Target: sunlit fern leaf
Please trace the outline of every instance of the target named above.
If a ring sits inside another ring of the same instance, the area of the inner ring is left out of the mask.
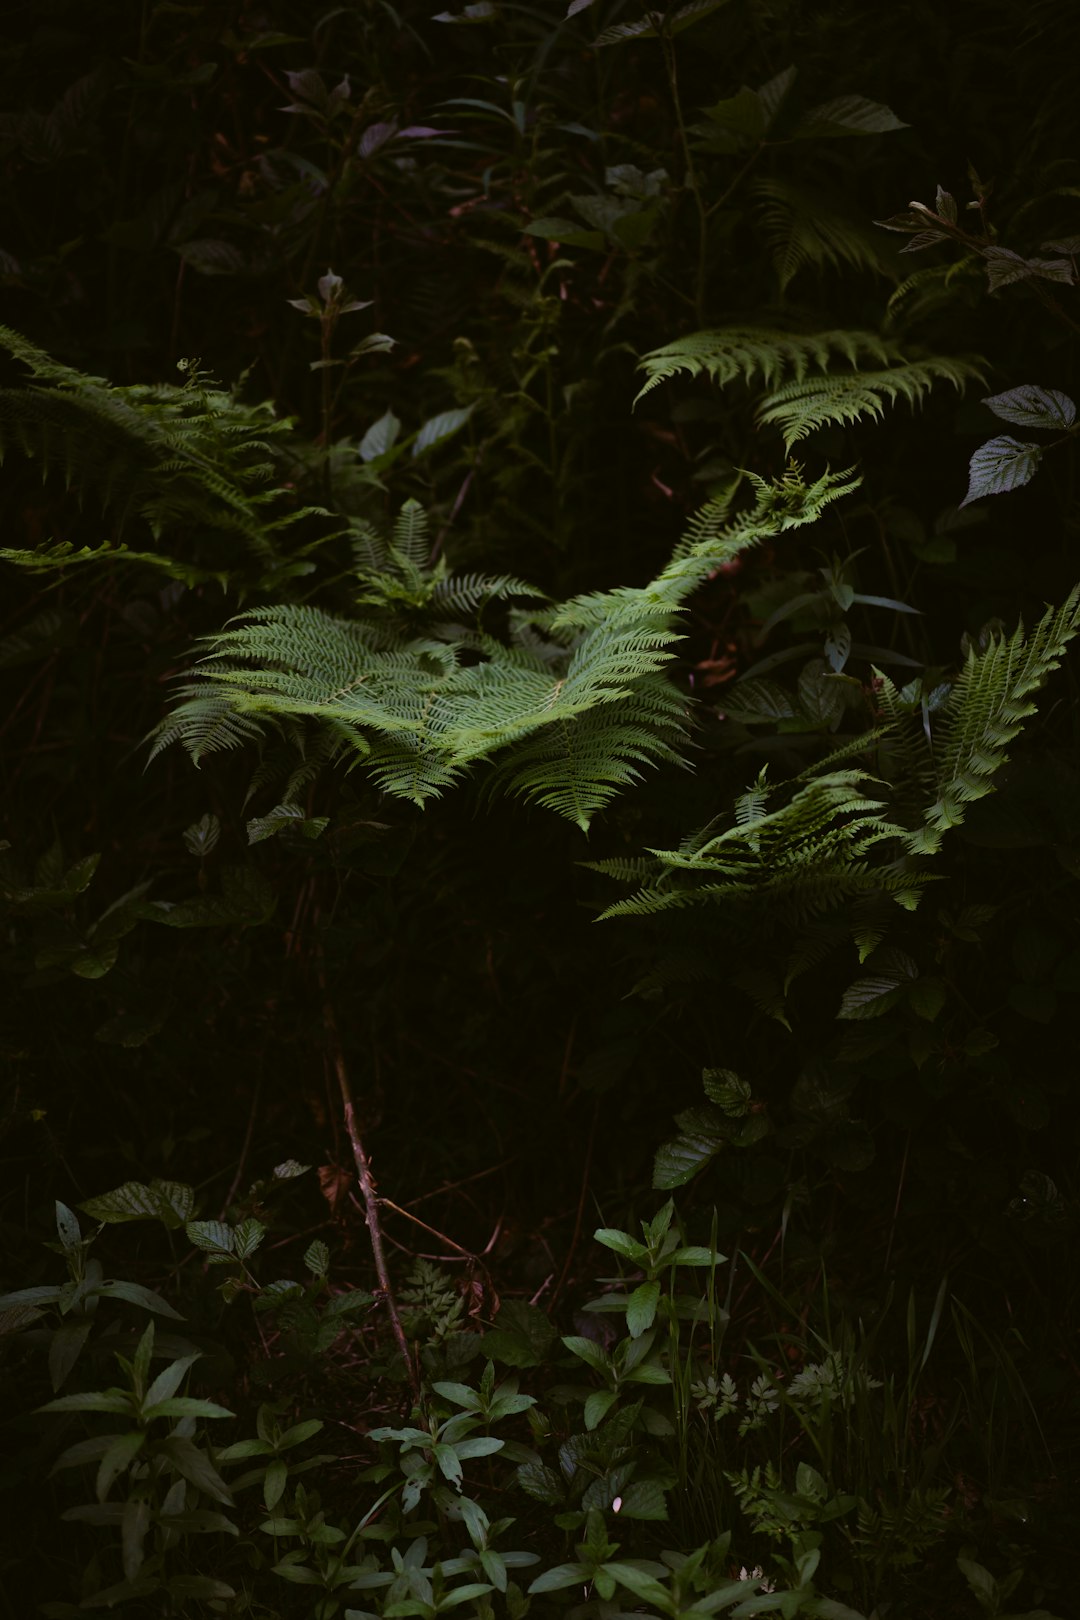
[[[861,218],[841,211],[830,198],[805,186],[780,179],[761,180],[755,189],[758,202],[757,213],[783,293],[798,273],[809,266],[820,269],[848,267],[880,274],[891,274],[891,267],[884,254],[879,234]]]
[[[765,539],[814,521],[830,503],[856,486],[849,470],[806,484],[794,464],[776,484],[754,477],[757,504],[721,530],[688,541],[650,584],[587,594],[560,605],[512,608],[498,636],[478,623],[486,601],[528,595],[530,587],[508,577],[454,576],[409,557],[427,546],[415,511],[397,525],[400,548],[357,526],[353,543],[360,553],[361,615],[351,619],[309,605],[265,606],[248,611],[207,641],[197,684],[187,689],[160,734],[203,752],[232,742],[229,733],[216,740],[208,718],[232,711],[254,736],[270,722],[294,742],[311,727],[330,727],[336,743],[325,758],[361,760],[383,790],[421,803],[448,787],[482,760],[494,763],[488,786],[542,805],[586,827],[592,816],[659,762],[684,763],[690,700],[667,676],[684,602],[718,565]],[[446,623],[448,610],[476,623]]]
[[[771,328],[734,326],[689,334],[643,356],[638,366],[648,377],[636,400],[677,374],[706,375],[721,386],[740,379],[748,383],[758,379],[767,387],[773,387],[787,377],[799,382],[811,372],[828,372],[839,358],[856,368],[861,362],[885,363],[898,357],[895,347],[873,332],[838,329],[808,334]]]
[[[887,405],[902,401],[914,406],[921,403],[934,384],[945,381],[961,392],[969,381],[984,382],[983,366],[972,360],[939,356],[871,372],[832,373],[828,377],[791,382],[763,397],[755,413],[760,424],[780,427],[787,449],[816,429],[831,424],[850,424],[865,418],[882,418]]]

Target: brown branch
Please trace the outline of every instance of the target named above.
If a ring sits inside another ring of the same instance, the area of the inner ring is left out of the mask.
[[[379,1200],[370,1165],[357,1124],[355,1104],[334,1010],[328,996],[324,974],[320,961],[319,978],[323,999],[323,1019],[329,1055],[339,1085],[345,1126],[350,1142],[365,1210],[365,1215],[379,1287],[384,1299],[396,1342],[405,1362],[414,1396],[418,1399],[420,1394],[419,1381],[399,1313],[386,1260],[379,1211]]]

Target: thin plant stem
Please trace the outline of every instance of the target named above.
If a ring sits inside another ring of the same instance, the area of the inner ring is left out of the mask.
[[[345,1127],[352,1151],[362,1198],[379,1288],[384,1300],[396,1343],[404,1359],[414,1396],[418,1399],[420,1394],[419,1381],[401,1320],[386,1259],[379,1210],[380,1201],[357,1121],[355,1103],[334,1009],[327,990],[325,976],[320,961],[319,980],[323,998],[323,1022],[330,1062],[336,1077],[340,1093]]]

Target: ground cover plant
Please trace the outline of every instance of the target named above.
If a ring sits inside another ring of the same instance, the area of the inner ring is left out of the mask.
[[[10,1615],[411,1617],[817,1616],[837,1620],[1070,1615],[1080,1433],[1074,1269],[1078,1177],[1069,1010],[1080,981],[1076,636],[1080,623],[1075,481],[1080,214],[1067,7],[802,5],[776,0],[457,5],[121,0],[104,18],[53,0],[4,19],[0,358],[3,1002],[0,1599]]]

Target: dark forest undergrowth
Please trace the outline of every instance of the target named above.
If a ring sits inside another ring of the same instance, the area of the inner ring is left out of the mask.
[[[1080,1438],[1074,998],[1080,993],[1076,423],[1080,215],[1074,7],[699,0],[650,13],[616,0],[426,8],[380,1],[116,0],[103,17],[67,0],[36,0],[3,20],[0,445],[3,449],[0,1226],[0,1614],[434,1619],[805,1616],[834,1620],[1065,1620],[1073,1611]]]

